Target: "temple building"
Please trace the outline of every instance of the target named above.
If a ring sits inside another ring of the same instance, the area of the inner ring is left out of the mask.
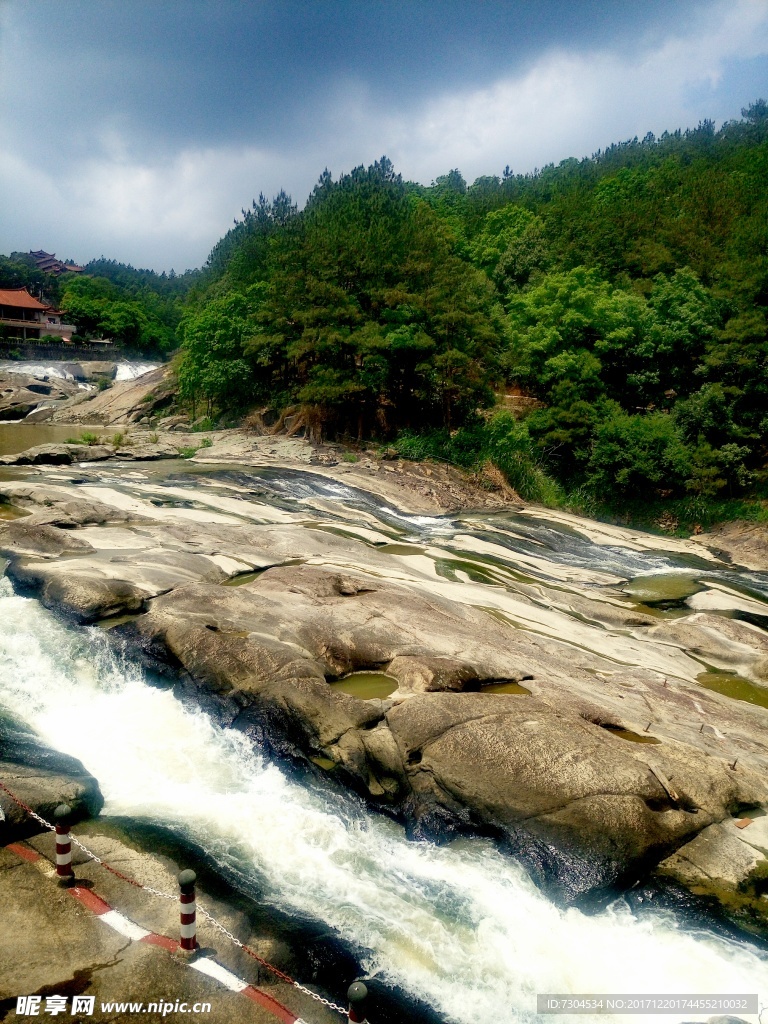
[[[61,312],[37,300],[24,287],[14,289],[0,289],[0,336],[4,340],[36,340],[48,334],[64,341],[69,341],[76,328],[72,325],[63,323]]]
[[[29,255],[32,257],[40,271],[57,276],[63,273],[81,273],[84,268],[75,264],[67,263],[57,259],[55,255],[40,250],[38,251],[30,251]]]

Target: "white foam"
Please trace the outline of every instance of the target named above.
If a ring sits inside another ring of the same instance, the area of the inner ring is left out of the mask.
[[[52,377],[61,379],[74,380],[74,376],[68,371],[64,369],[64,364],[51,363],[19,362],[0,362],[0,371],[27,375],[37,378]]]
[[[135,379],[157,368],[161,364],[154,362],[126,361],[120,361],[117,365],[117,370],[115,379],[119,381]]]
[[[147,687],[135,665],[118,663],[100,630],[70,630],[57,623],[37,602],[14,596],[5,580],[0,581],[0,702],[35,728],[47,743],[79,758],[98,779],[107,801],[105,812],[183,826],[191,838],[248,877],[258,878],[281,909],[320,919],[360,950],[364,968],[427,999],[444,1019],[469,1024],[487,1020],[512,1024],[534,1014],[537,992],[760,992],[768,1000],[768,962],[758,954],[708,933],[683,934],[671,917],[658,914],[638,922],[622,904],[589,918],[576,910],[561,911],[539,893],[522,870],[483,841],[462,840],[444,848],[406,841],[400,826],[297,784],[251,749],[243,735],[214,726],[203,712],[185,710],[169,691]],[[687,1020],[704,1019],[710,1014],[685,1014]]]

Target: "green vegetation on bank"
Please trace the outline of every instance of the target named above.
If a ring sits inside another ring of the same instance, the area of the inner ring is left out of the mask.
[[[740,121],[621,143],[583,160],[570,159],[531,174],[481,178],[469,186],[455,169],[428,188],[403,181],[386,158],[334,180],[325,170],[301,213],[283,192],[270,204],[262,195],[217,245],[181,322],[180,385],[195,414],[261,407],[276,417],[290,414],[314,436],[380,439],[406,455],[430,455],[470,467],[493,462],[524,497],[592,509],[679,506],[678,518],[708,520],[707,510],[759,498],[765,493],[768,420],[768,106],[761,100],[744,110]]]
[[[200,277],[200,272],[189,271],[183,275],[169,274],[137,269],[103,257],[86,264],[83,275],[67,278],[60,283],[61,294],[60,305],[68,321],[76,325],[79,335],[86,337],[108,337],[123,348],[146,355],[165,356],[178,347],[177,329],[183,314],[185,301],[190,290]]]
[[[268,422],[306,428],[310,436],[381,442],[410,457],[429,455],[474,469],[493,463],[523,497],[600,514],[626,516],[646,525],[658,521],[661,508],[680,529],[736,514],[760,518],[768,479],[768,105],[760,99],[718,130],[707,120],[694,129],[629,140],[581,160],[570,159],[526,175],[485,176],[468,185],[456,168],[426,187],[403,180],[387,158],[334,179],[324,170],[303,211],[282,191],[270,202],[262,194],[214,247],[204,270],[180,278],[139,271],[103,259],[87,266],[88,275],[60,282],[62,306],[84,332],[102,331],[137,349],[165,352],[181,345],[175,361],[182,403],[211,424],[255,411]]]

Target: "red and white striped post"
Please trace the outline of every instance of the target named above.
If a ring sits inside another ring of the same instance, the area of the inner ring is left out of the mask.
[[[352,983],[348,990],[349,1010],[349,1021],[353,1024],[368,1024],[366,1015],[368,996],[369,995],[367,987],[363,982],[358,980]]]
[[[72,811],[70,805],[62,804],[55,808],[53,815],[55,824],[56,842],[56,870],[58,883],[63,886],[71,885],[74,881],[74,874],[71,863],[72,859],[71,847],[70,826]]]
[[[178,875],[178,881],[180,888],[180,952],[187,956],[193,955],[197,948],[196,933],[196,900],[195,893],[196,873],[188,869],[181,871]]]

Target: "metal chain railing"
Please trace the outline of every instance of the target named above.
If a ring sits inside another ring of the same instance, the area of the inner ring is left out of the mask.
[[[300,983],[260,956],[221,924],[203,907],[198,902],[196,911],[209,922],[211,926],[225,936],[236,946],[241,949],[259,964],[280,979],[321,1004],[348,1018],[349,1013],[347,1009],[324,997]],[[176,902],[179,896],[164,892],[136,881],[110,865],[88,848],[70,833],[70,839],[87,857],[121,880],[154,896]],[[0,788],[24,811],[50,831],[55,832],[55,826],[42,817],[13,793],[1,780]]]
[[[336,1011],[346,1017],[348,1016],[348,1010],[314,992],[298,982],[267,961],[238,939],[222,925],[203,907],[198,902],[197,910],[215,929],[222,933],[257,962],[282,980],[309,996],[314,1000]]]

